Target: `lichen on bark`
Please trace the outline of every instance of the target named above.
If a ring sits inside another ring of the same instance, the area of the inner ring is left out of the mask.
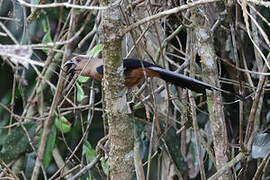
[[[129,116],[129,112],[127,107],[126,92],[124,82],[121,45],[122,39],[120,35],[120,30],[123,29],[120,18],[120,12],[118,7],[113,7],[105,10],[103,12],[102,37],[101,38],[104,46],[102,55],[104,59],[104,70],[103,87],[104,101],[106,117],[108,121],[109,131],[110,150],[109,155],[109,163],[110,179],[125,180],[131,179],[134,171],[133,154],[134,135],[133,126],[133,122]],[[113,3],[111,0],[111,2],[103,1],[103,5],[107,5]]]
[[[193,17],[194,21],[194,31],[197,41],[196,45],[198,53],[201,59],[202,71],[202,77],[203,81],[213,85],[216,87],[220,87],[218,76],[218,71],[215,52],[214,48],[213,41],[210,29],[210,25],[207,19],[205,14],[200,14],[204,12],[204,8],[201,8],[201,11],[196,11]],[[215,154],[215,158],[218,170],[225,166],[228,161],[227,152],[227,145],[228,147],[225,119],[223,109],[223,104],[222,100],[221,93],[216,91],[208,91],[206,92],[207,96],[207,102],[211,129],[213,140]],[[223,176],[218,179],[232,179],[232,174],[230,169],[225,172]]]

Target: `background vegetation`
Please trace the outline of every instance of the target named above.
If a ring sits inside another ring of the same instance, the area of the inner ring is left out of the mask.
[[[169,84],[157,79],[147,80],[138,87],[128,91],[128,105],[133,108],[130,117],[136,130],[130,134],[135,136],[133,179],[224,179],[269,179],[269,167],[270,146],[269,142],[270,98],[268,91],[268,71],[270,67],[270,27],[270,2],[258,0],[234,1],[205,0],[191,1],[161,1],[113,1],[107,6],[101,6],[97,0],[75,0],[71,1],[57,0],[0,0],[0,81],[2,85],[0,89],[0,178],[21,179],[93,179],[105,179],[108,174],[108,153],[110,149],[106,137],[108,130],[107,116],[103,109],[102,88],[101,83],[84,77],[74,77],[65,74],[61,64],[75,56],[80,55],[102,57],[103,45],[105,33],[102,12],[111,11],[115,8],[121,13],[120,27],[115,27],[123,38],[122,45],[122,56],[142,59],[159,64],[165,68],[185,74],[248,97],[246,101],[242,102],[228,95],[210,91],[205,94],[196,94]]]

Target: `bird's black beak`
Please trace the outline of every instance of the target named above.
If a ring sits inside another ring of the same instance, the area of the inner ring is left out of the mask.
[[[70,60],[66,62],[63,66],[64,68],[67,67],[67,69],[66,73],[69,74],[74,72],[75,70],[75,66],[74,68],[75,63]]]

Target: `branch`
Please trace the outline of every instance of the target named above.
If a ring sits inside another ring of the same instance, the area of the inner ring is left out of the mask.
[[[244,154],[243,153],[239,153],[239,154],[224,166],[218,170],[215,174],[208,179],[209,180],[213,180],[218,179],[218,177],[222,176],[224,172],[226,172],[228,170],[238,162],[244,157]]]
[[[260,177],[264,168],[265,167],[270,156],[270,151],[269,151],[262,161],[261,163],[257,169],[257,170],[253,178],[253,180],[261,179],[260,178]]]
[[[97,6],[80,5],[72,4],[68,3],[70,2],[58,3],[42,4],[33,4],[26,2],[23,0],[18,0],[19,3],[23,6],[34,8],[51,8],[60,7],[73,8],[77,9],[94,10],[104,10],[109,8],[112,7],[118,6],[121,1],[122,0],[117,0],[117,1],[108,6],[101,6],[103,7]]]
[[[20,60],[20,63],[24,62],[25,63],[33,65],[38,65],[36,66],[44,67],[44,64],[46,63],[42,62],[41,62],[33,60],[30,59],[25,57],[19,56],[15,54],[7,53],[3,52],[0,52],[0,56],[7,56],[12,58],[16,58],[16,59]],[[1,51],[1,47],[0,46],[0,51]]]
[[[98,154],[93,161],[91,161],[88,165],[83,168],[77,173],[72,177],[67,180],[73,180],[77,179],[89,171],[100,159],[102,157],[101,154]]]
[[[135,28],[141,25],[150,21],[158,19],[168,15],[175,14],[188,9],[191,8],[201,5],[209,3],[217,2],[221,0],[201,0],[199,1],[193,2],[177,7],[167,10],[151,16],[149,16],[129,26],[125,29],[123,30],[121,35],[123,36],[124,35]]]
[[[270,2],[269,1],[265,2],[267,1],[255,0],[247,0],[247,2],[262,6],[268,7],[269,9],[270,5]]]
[[[263,93],[263,89],[265,85],[265,81],[266,82],[268,77],[266,76],[261,75],[259,81],[255,95],[251,110],[250,111],[249,119],[248,120],[248,124],[246,130],[245,140],[245,144],[247,144],[250,138],[253,131],[255,118],[259,103],[261,98],[262,98],[261,94]],[[263,72],[266,72],[268,69],[267,64],[265,63],[263,68]],[[270,53],[267,58],[267,61],[270,61]]]

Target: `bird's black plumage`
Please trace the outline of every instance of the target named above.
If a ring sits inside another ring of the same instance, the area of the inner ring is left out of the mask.
[[[150,63],[146,61],[140,60],[139,59],[127,58],[128,59],[123,59],[123,63],[124,73],[127,73],[135,69],[142,68],[142,67],[146,68],[153,67],[157,67],[162,68],[158,65],[157,65]],[[103,70],[103,65],[100,66],[96,68],[96,69],[99,74],[103,74],[104,73]]]

